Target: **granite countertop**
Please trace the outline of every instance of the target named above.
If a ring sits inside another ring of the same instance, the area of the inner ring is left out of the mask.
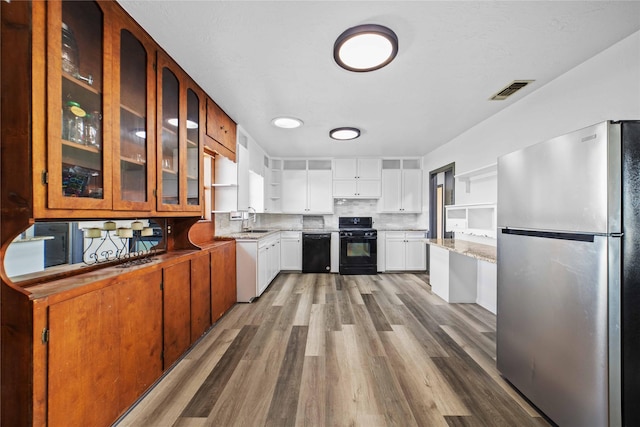
[[[238,232],[219,235],[214,236],[217,239],[225,239],[248,240],[258,240],[267,236],[280,232],[280,230],[276,230],[258,229],[260,231],[246,232]]]
[[[336,228],[294,228],[272,229],[263,229],[257,228],[258,231],[248,232],[235,232],[218,235],[215,236],[216,239],[228,239],[251,240],[257,240],[277,232],[286,232],[288,231],[306,233],[324,233],[339,232],[340,230]],[[376,231],[395,231],[418,232],[429,232],[425,229],[407,228],[377,228]]]
[[[428,239],[426,243],[438,246],[457,253],[492,263],[496,263],[497,257],[497,248],[494,246],[488,245],[456,239]]]
[[[249,240],[257,240],[281,231],[284,232],[289,231],[305,233],[327,233],[340,231],[337,229],[325,228],[323,229],[257,229],[252,232],[248,231],[244,232],[237,232],[218,235],[215,236],[216,239],[226,239]]]

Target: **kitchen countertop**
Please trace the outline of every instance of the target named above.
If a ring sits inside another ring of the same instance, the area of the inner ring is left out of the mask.
[[[326,229],[257,229],[260,230],[265,230],[258,232],[249,232],[251,231],[243,232],[238,232],[219,235],[215,236],[216,239],[225,239],[248,240],[258,240],[267,236],[280,232],[285,232],[289,231],[305,233],[326,233],[337,232],[339,229],[330,229],[324,228]]]
[[[286,232],[288,231],[306,233],[324,233],[339,232],[340,230],[336,228],[323,228],[293,229],[289,228],[285,229],[264,229],[256,228],[260,230],[265,230],[262,232],[237,232],[218,235],[215,236],[216,239],[228,239],[251,240],[257,240],[267,236],[276,232]],[[377,228],[376,230],[381,232],[386,231],[427,232],[429,231],[425,229],[403,228]]]
[[[277,233],[281,231],[296,231],[302,233],[331,233],[341,231],[336,228],[297,228],[275,229],[256,228],[261,232],[240,231],[233,233],[219,234],[215,239],[226,239],[249,240],[257,240],[270,235],[270,234]],[[377,228],[378,231],[412,231],[427,232],[427,230],[420,228]]]
[[[445,249],[484,261],[495,263],[497,262],[497,248],[494,246],[488,245],[457,239],[428,239],[427,243],[441,247]]]
[[[282,230],[266,230],[263,232],[238,232],[220,235],[215,236],[216,239],[226,239],[247,240],[257,240],[279,232]]]

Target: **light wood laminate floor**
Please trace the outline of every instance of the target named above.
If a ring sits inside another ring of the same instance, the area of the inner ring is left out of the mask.
[[[162,380],[118,425],[123,426],[332,426],[547,426],[547,422],[501,378],[495,366],[495,315],[474,304],[448,304],[433,294],[426,274],[386,274],[367,276],[344,276],[333,274],[281,274],[263,295],[252,304],[237,304]]]

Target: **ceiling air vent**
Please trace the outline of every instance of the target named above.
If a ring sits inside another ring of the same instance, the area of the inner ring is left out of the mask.
[[[490,96],[490,100],[503,100],[507,98],[526,86],[535,80],[515,80],[504,88],[502,89],[491,97]]]

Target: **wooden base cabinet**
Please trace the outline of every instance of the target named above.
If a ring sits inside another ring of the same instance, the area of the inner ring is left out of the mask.
[[[47,399],[47,426],[96,426],[109,425],[145,391],[162,373],[161,353],[162,345],[162,292],[160,288],[162,276],[158,269],[145,274],[129,277],[112,285],[50,306],[49,311],[48,343],[49,359]]]
[[[212,322],[215,322],[237,302],[236,287],[237,278],[236,267],[236,245],[235,241],[230,241],[218,245],[210,251],[211,263],[211,308]]]
[[[109,426],[131,406],[212,324],[236,303],[235,241],[217,242],[202,251],[179,251],[158,256],[149,264],[124,269],[110,267],[21,289],[3,281],[0,289],[2,298],[2,331],[1,365],[2,393],[0,425],[16,427],[29,426]]]
[[[163,305],[164,327],[164,342],[163,357],[164,369],[169,368],[189,347],[191,343],[191,317],[190,304],[191,300],[190,291],[190,260],[186,260],[174,265],[163,268]]]
[[[201,253],[191,259],[191,342],[192,344],[200,338],[210,327],[212,323],[211,289],[210,266],[210,253]],[[236,283],[234,278],[233,283]]]

